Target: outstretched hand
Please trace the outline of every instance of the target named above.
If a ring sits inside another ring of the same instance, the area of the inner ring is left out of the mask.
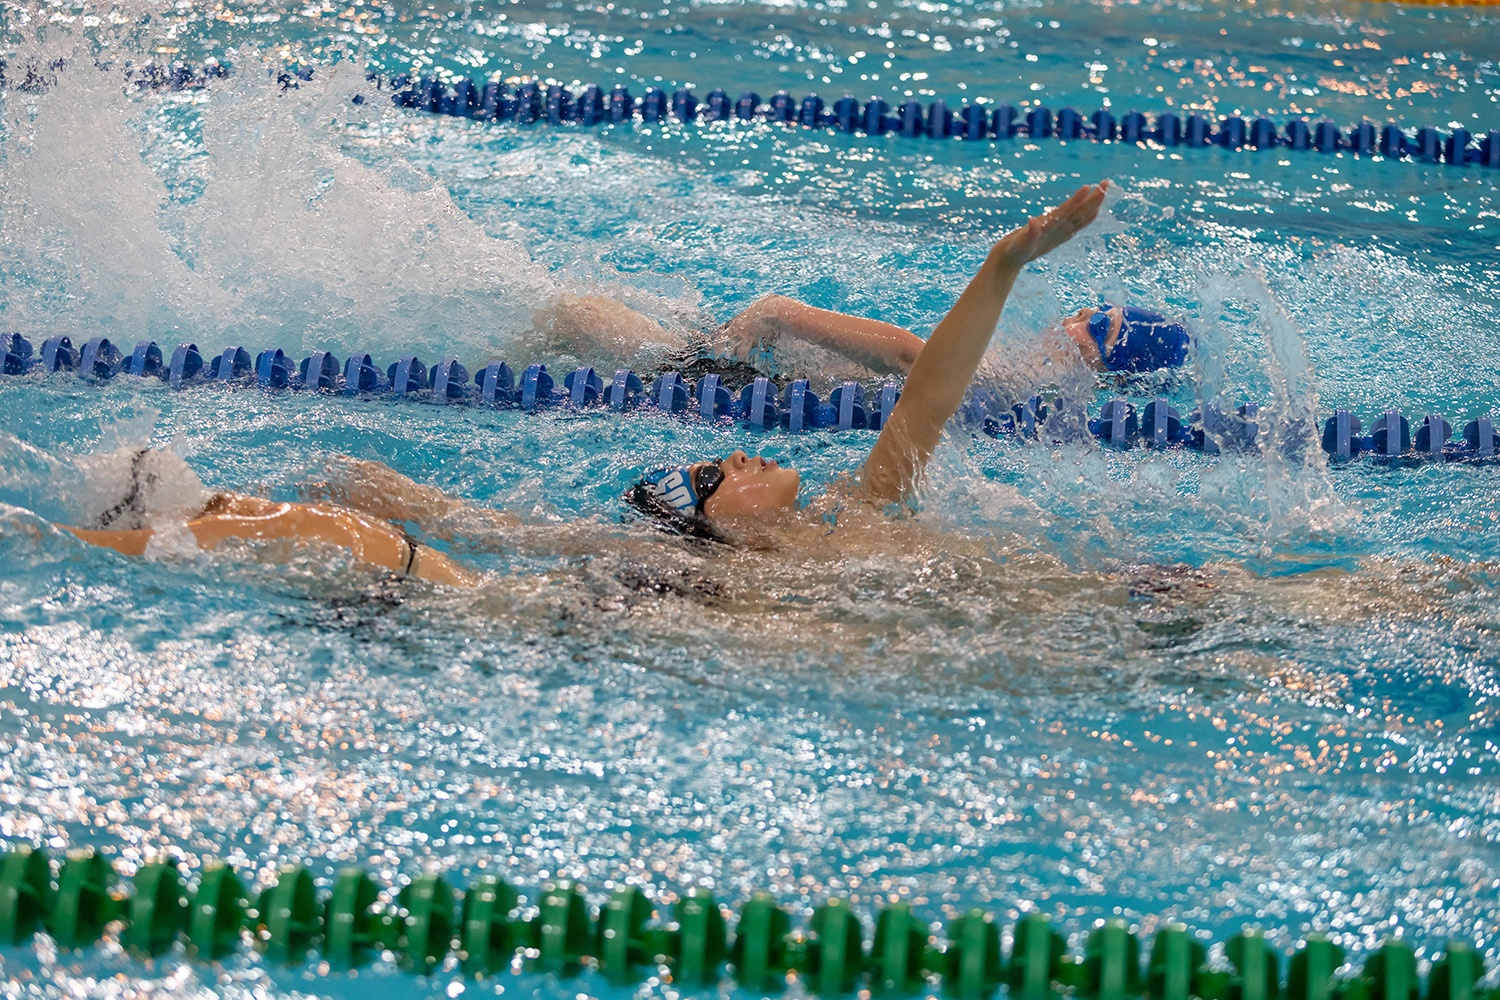
[[[1087,185],[1079,189],[1062,204],[1031,220],[1025,225],[1007,234],[998,241],[991,250],[991,258],[1018,267],[1038,258],[1065,243],[1095,220],[1109,188],[1109,180],[1094,185]]]

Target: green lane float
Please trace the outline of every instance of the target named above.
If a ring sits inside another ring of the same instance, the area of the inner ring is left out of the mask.
[[[1028,912],[1005,935],[996,915],[978,907],[952,917],[939,934],[906,903],[884,905],[868,926],[847,897],[831,897],[813,908],[804,928],[775,896],[755,892],[730,923],[727,909],[704,888],[691,888],[661,914],[640,886],[617,885],[595,913],[577,882],[549,881],[529,900],[501,876],[479,875],[462,894],[440,873],[426,872],[389,892],[359,868],[341,868],[323,890],[307,866],[286,866],[258,893],[224,862],[208,861],[193,881],[169,855],[139,867],[127,887],[117,880],[114,866],[94,850],[71,851],[57,866],[42,849],[18,844],[0,856],[0,945],[13,949],[44,932],[64,951],[84,950],[112,930],[128,954],[144,959],[172,955],[207,964],[252,947],[272,963],[316,968],[343,975],[388,954],[413,975],[459,975],[478,980],[524,971],[558,977],[592,973],[623,990],[656,976],[686,991],[716,992],[726,980],[760,995],[777,994],[794,978],[819,996],[938,994],[958,1000],[986,1000],[1004,990],[1017,1000],[1049,1000],[1060,995],[1105,1000],[1500,1000],[1500,989],[1480,987],[1486,964],[1472,943],[1450,940],[1422,982],[1414,949],[1403,940],[1387,940],[1367,956],[1360,971],[1349,971],[1343,949],[1322,935],[1309,935],[1285,964],[1260,928],[1245,928],[1223,944],[1227,968],[1210,966],[1207,942],[1181,923],[1165,923],[1147,942],[1122,918],[1101,919],[1087,936],[1082,956],[1069,956],[1063,936],[1044,913]]]

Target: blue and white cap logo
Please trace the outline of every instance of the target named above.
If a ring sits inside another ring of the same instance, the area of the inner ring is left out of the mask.
[[[675,510],[687,516],[694,516],[697,512],[699,498],[692,485],[690,469],[685,467],[658,470],[647,475],[646,482],[654,494]]]

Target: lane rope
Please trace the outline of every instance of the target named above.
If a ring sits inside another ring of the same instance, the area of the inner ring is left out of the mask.
[[[15,843],[0,858],[0,946],[15,948],[44,931],[63,950],[93,947],[113,925],[124,948],[136,958],[156,958],[180,948],[187,959],[210,964],[250,946],[274,963],[297,966],[335,974],[356,970],[390,951],[405,970],[418,975],[458,972],[472,980],[529,971],[566,977],[589,971],[624,989],[661,976],[690,991],[714,993],[726,975],[742,989],[764,995],[785,989],[791,976],[822,997],[863,991],[909,995],[930,992],[970,1000],[993,997],[1002,985],[1017,1000],[1052,1000],[1061,995],[1116,1000],[1500,1000],[1500,990],[1478,987],[1487,970],[1473,944],[1452,938],[1434,958],[1425,982],[1418,975],[1417,953],[1407,941],[1390,937],[1366,956],[1361,970],[1345,972],[1346,951],[1324,935],[1308,935],[1287,960],[1259,928],[1247,927],[1222,945],[1229,969],[1209,963],[1207,940],[1180,923],[1164,922],[1146,949],[1137,931],[1121,918],[1101,919],[1089,930],[1082,955],[1069,955],[1064,936],[1046,915],[1031,909],[1010,927],[1008,953],[999,918],[979,907],[948,918],[940,933],[906,903],[886,903],[875,916],[872,936],[849,898],[832,896],[813,908],[804,926],[770,894],[754,893],[733,915],[706,888],[691,888],[660,909],[639,885],[617,884],[597,910],[590,906],[580,884],[563,880],[547,882],[527,899],[503,877],[481,874],[461,893],[443,874],[429,871],[384,887],[358,867],[345,867],[322,884],[305,865],[282,867],[273,883],[257,890],[221,861],[207,861],[195,876],[169,854],[138,867],[128,888],[107,859],[94,849],[74,850],[56,866],[41,848]]]
[[[277,347],[253,354],[236,344],[206,357],[195,343],[179,344],[169,352],[155,341],[141,341],[127,354],[107,338],[95,337],[78,349],[66,335],[46,339],[38,353],[21,333],[0,334],[4,375],[34,378],[36,386],[48,384],[42,376],[70,373],[93,384],[133,378],[174,389],[256,388],[265,392],[403,400],[442,406],[466,406],[535,411],[557,410],[656,413],[780,432],[881,430],[901,395],[897,382],[842,382],[823,397],[803,378],[782,385],[764,376],[735,389],[714,373],[690,382],[675,370],[644,377],[626,368],[602,375],[594,367],[578,366],[558,381],[545,364],[527,364],[519,374],[505,361],[490,360],[471,371],[452,355],[431,366],[413,354],[381,365],[368,353],[341,358],[330,351],[314,351],[299,360]],[[1264,442],[1257,405],[1250,402],[1228,410],[1208,401],[1185,417],[1164,394],[1138,404],[1119,395],[1107,400],[1095,415],[1076,403],[1036,396],[1011,404],[972,391],[956,416],[962,424],[989,436],[1056,442],[1090,438],[1112,448],[1188,449],[1210,454],[1258,451]],[[1360,457],[1400,465],[1430,462],[1491,462],[1500,456],[1500,417],[1483,413],[1460,425],[1435,410],[1412,419],[1394,407],[1374,417],[1366,434],[1362,420],[1347,409],[1336,410],[1322,425],[1321,447],[1336,463]]]
[[[647,87],[639,98],[621,84],[608,90],[592,84],[579,90],[535,80],[513,84],[498,80],[416,78],[404,73],[386,80],[371,72],[367,78],[399,106],[438,114],[522,125],[586,126],[729,121],[766,121],[878,138],[885,135],[942,140],[995,141],[1048,139],[1134,144],[1163,148],[1345,152],[1373,159],[1500,169],[1500,129],[1474,131],[1462,126],[1436,127],[1364,120],[1345,127],[1331,120],[1292,119],[1281,124],[1269,118],[1168,111],[1151,114],[1102,108],[1087,115],[1069,106],[1055,111],[1044,105],[1016,105],[973,99],[953,108],[941,97],[926,104],[912,98],[895,105],[878,97],[862,103],[849,93],[828,103],[814,92],[799,98],[783,90],[765,99],[752,90],[735,97],[716,87],[701,102],[693,90]],[[127,79],[137,89],[175,91],[198,89],[231,72],[225,64],[211,59],[199,67],[180,62],[125,67]],[[0,87],[32,92],[51,85],[61,64],[9,66],[0,59]],[[313,79],[313,67],[301,65],[276,73],[283,88]]]

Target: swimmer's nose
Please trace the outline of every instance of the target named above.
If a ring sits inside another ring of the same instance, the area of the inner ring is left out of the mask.
[[[747,453],[742,450],[736,450],[729,455],[727,461],[735,468],[742,468],[749,464],[749,459]]]

